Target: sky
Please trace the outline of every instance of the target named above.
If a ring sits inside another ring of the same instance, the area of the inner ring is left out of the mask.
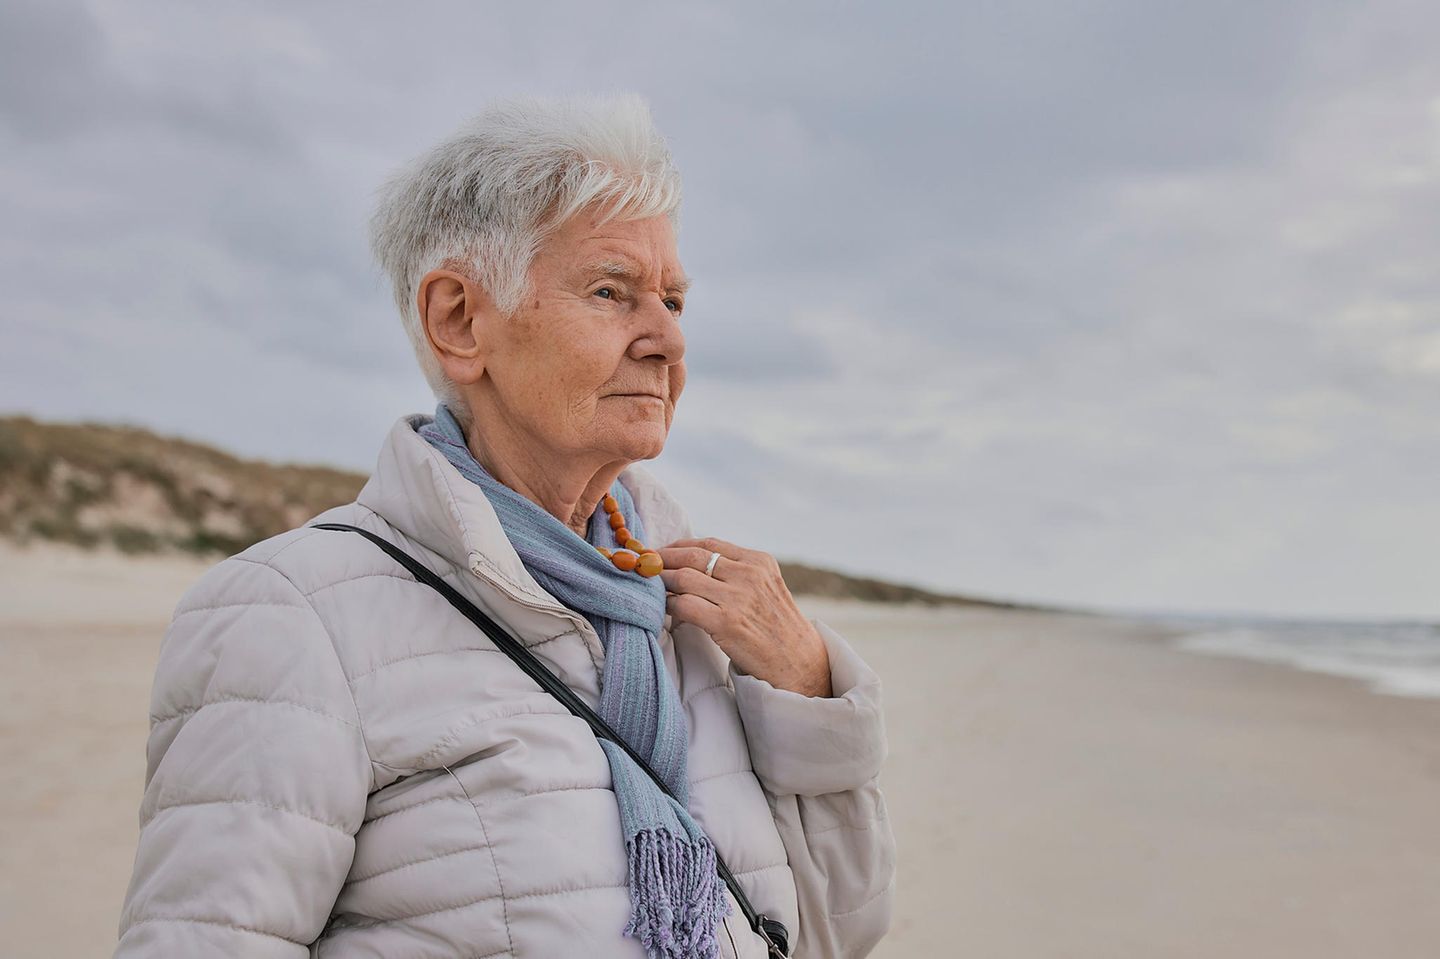
[[[368,247],[366,224],[380,181],[500,95],[637,92],[646,97],[684,178],[679,254],[694,283],[685,310],[688,379],[664,454],[646,464],[686,506],[697,533],[831,568],[965,594],[1102,609],[1384,619],[1440,616],[1440,59],[1433,56],[1440,6],[1415,2],[808,4],[162,4],[42,2],[0,6],[0,413],[139,425],[260,458],[371,470],[384,435],[400,416],[435,408]]]

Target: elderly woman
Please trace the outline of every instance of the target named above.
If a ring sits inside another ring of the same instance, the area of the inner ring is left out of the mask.
[[[686,377],[683,315],[688,284],[676,251],[679,180],[643,101],[629,96],[574,101],[516,100],[494,106],[389,182],[373,221],[374,245],[437,403],[435,415],[405,415],[388,431],[373,475],[355,500],[220,562],[184,593],[167,632],[156,671],[138,852],[120,923],[119,957],[695,957],[780,955],[765,941],[787,939],[793,957],[866,956],[891,923],[895,846],[877,779],[886,750],[878,677],[837,632],[798,610],[771,555],[717,538],[694,538],[683,509],[638,462],[661,454]],[[607,739],[539,683],[463,610],[473,603],[618,734]]]

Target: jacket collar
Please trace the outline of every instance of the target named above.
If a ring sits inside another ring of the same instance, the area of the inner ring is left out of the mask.
[[[429,414],[408,414],[399,418],[389,431],[378,456],[376,468],[355,501],[379,514],[394,528],[461,567],[535,603],[564,607],[528,573],[505,533],[486,495],[415,430],[434,418]],[[618,477],[633,498],[648,540],[659,546],[693,535],[686,512],[649,471],[634,463]]]

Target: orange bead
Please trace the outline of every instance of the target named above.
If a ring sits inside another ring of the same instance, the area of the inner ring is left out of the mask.
[[[615,513],[618,509],[618,502],[614,496],[607,494],[602,501],[603,507],[607,513]]]
[[[610,549],[603,547],[597,547],[598,552],[604,556],[608,559],[612,556],[612,552]]]
[[[641,542],[633,537],[623,541],[624,547],[637,553],[638,554],[644,552],[645,548]]]
[[[609,524],[612,529],[619,529],[624,527],[625,523],[624,517],[616,511],[609,516]]]
[[[647,578],[655,576],[663,570],[663,562],[658,553],[647,552],[640,555],[637,566],[637,570],[640,575]]]
[[[629,530],[623,526],[615,529],[615,533],[616,541],[623,546],[627,541],[633,538]]]
[[[612,554],[611,559],[612,563],[620,570],[628,572],[634,570],[638,564],[639,558],[635,553],[624,551],[617,551]]]
[[[652,548],[647,547],[640,550],[641,555],[648,554],[652,554],[659,555],[659,551]]]

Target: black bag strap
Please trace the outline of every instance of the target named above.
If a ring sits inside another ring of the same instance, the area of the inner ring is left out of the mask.
[[[528,675],[563,704],[574,715],[586,721],[596,736],[616,743],[647,773],[666,794],[678,800],[665,782],[631,746],[532,653],[491,618],[423,564],[403,550],[371,532],[349,524],[323,522],[306,528],[355,531],[372,541],[413,574],[417,580],[435,589],[478,627]],[[716,854],[717,871],[735,898],[752,929],[766,943],[770,956],[788,959],[788,930],[780,921],[756,912],[717,849]]]

